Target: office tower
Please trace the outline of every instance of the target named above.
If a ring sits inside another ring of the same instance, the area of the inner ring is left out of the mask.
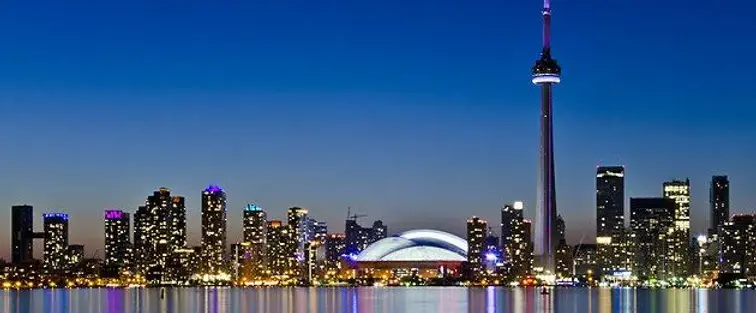
[[[691,264],[689,251],[690,247],[690,184],[688,178],[684,181],[675,180],[663,183],[663,197],[675,200],[674,231],[670,239],[671,244],[670,248],[671,254],[670,258],[671,262],[670,266],[671,270],[675,277],[687,277],[689,273]]]
[[[243,211],[243,238],[245,243],[249,243],[249,261],[253,264],[264,265],[265,261],[267,228],[267,214],[263,209],[253,204],[249,204]]]
[[[288,225],[290,229],[291,239],[291,244],[294,248],[293,249],[295,257],[300,261],[304,260],[305,249],[304,245],[308,241],[307,234],[307,230],[308,211],[305,209],[297,207],[290,207],[287,215],[288,221]]]
[[[44,235],[44,246],[43,263],[47,272],[56,272],[61,271],[67,268],[68,250],[68,215],[63,213],[47,213],[43,215]]]
[[[621,260],[623,242],[624,218],[624,167],[620,166],[606,166],[604,167],[598,167],[596,173],[596,237],[598,258],[598,262],[602,273],[606,274],[610,274],[623,268]]]
[[[202,191],[202,235],[201,244],[202,248],[203,274],[214,275],[221,274],[224,260],[227,235],[226,193],[216,185],[211,185]]]
[[[194,274],[199,272],[201,247],[194,247],[192,248],[182,248],[174,250],[168,258],[166,267],[165,280],[171,283],[178,284],[183,284],[189,282]]]
[[[276,276],[285,275],[295,275],[294,269],[296,262],[294,255],[295,246],[291,244],[293,236],[291,232],[291,228],[283,225],[281,221],[277,220],[268,221],[267,234],[267,253],[268,269],[272,275]]]
[[[341,257],[346,253],[346,236],[343,234],[337,233],[328,234],[326,241],[326,260],[329,267],[339,267]]]
[[[721,226],[728,220],[730,208],[729,185],[729,181],[727,176],[713,176],[710,187],[710,234],[716,234]]]
[[[105,265],[120,270],[127,268],[130,264],[129,252],[130,240],[130,215],[120,210],[106,210],[104,215],[105,233],[104,240],[105,238]]]
[[[666,198],[630,198],[631,219],[630,223],[634,238],[633,253],[635,261],[633,267],[636,276],[641,280],[652,279],[666,279],[675,275],[673,259],[668,258],[674,253],[670,249],[672,243],[670,239],[674,232],[676,204],[674,200]]]
[[[731,221],[725,222],[721,227],[719,236],[721,243],[720,248],[719,267],[720,273],[736,274],[740,274],[746,277],[752,277],[756,275],[756,216],[745,214],[737,214],[732,216]]]
[[[370,231],[370,235],[368,241],[368,245],[378,241],[387,237],[387,226],[380,220],[378,220],[374,222],[372,227]]]
[[[467,220],[467,238],[468,248],[467,259],[472,275],[476,276],[482,273],[483,267],[483,262],[484,240],[486,236],[488,227],[486,221],[475,216]]]
[[[555,262],[554,258],[557,245],[554,223],[557,216],[557,210],[555,188],[554,152],[553,135],[552,96],[552,86],[560,82],[561,69],[556,60],[552,58],[550,42],[551,32],[551,19],[550,0],[544,0],[544,5],[542,13],[543,21],[543,36],[542,51],[532,70],[532,82],[541,87],[541,114],[540,122],[541,126],[540,139],[540,167],[538,205],[538,221],[539,225],[537,235],[541,239],[536,241],[538,254],[541,255],[544,271],[554,274],[555,270]]]
[[[67,253],[66,257],[68,262],[68,267],[71,268],[77,265],[84,260],[84,245],[76,244],[72,244],[68,246]]]
[[[33,260],[33,241],[34,237],[33,226],[33,207],[29,205],[17,205],[11,207],[11,231],[12,263],[18,265]]]
[[[182,196],[173,196],[171,199],[171,209],[170,214],[171,222],[171,226],[170,230],[171,234],[171,239],[170,250],[173,251],[184,248],[187,244],[186,227],[186,213],[185,198]]]
[[[505,205],[501,211],[501,246],[505,256],[508,258],[510,265],[510,276],[518,280],[522,279],[530,273],[531,262],[532,262],[530,237],[529,230],[526,226],[523,212],[524,206],[523,202],[518,201],[510,205]]]
[[[328,234],[328,230],[327,223],[325,222],[320,222],[316,221],[314,224],[314,241],[318,243],[319,246],[325,245]]]

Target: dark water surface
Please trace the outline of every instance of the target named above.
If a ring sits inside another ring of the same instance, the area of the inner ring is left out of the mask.
[[[463,288],[447,287],[387,288],[268,288],[264,289],[202,288],[167,289],[164,300],[160,298],[160,289],[100,289],[8,290],[0,291],[0,312],[6,313],[131,313],[192,312],[226,313],[257,312],[263,313],[338,312],[360,313],[435,312],[556,312],[563,313],[654,312],[664,313],[693,312],[756,313],[756,290],[716,290],[694,289],[689,290],[601,289],[557,289],[549,296],[542,296],[536,289],[508,288]]]

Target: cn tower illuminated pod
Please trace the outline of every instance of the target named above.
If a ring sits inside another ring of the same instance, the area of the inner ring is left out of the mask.
[[[532,69],[532,82],[541,87],[540,150],[540,160],[539,164],[540,168],[537,221],[539,225],[536,231],[536,253],[541,255],[541,261],[544,271],[551,274],[555,273],[556,237],[557,233],[555,227],[557,212],[555,188],[555,173],[554,166],[552,100],[551,90],[553,85],[560,83],[561,79],[561,68],[551,55],[550,39],[551,35],[551,15],[550,0],[544,0],[543,11],[543,45],[541,54]]]

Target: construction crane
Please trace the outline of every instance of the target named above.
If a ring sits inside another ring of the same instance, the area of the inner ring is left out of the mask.
[[[351,220],[355,221],[360,218],[366,217],[369,215],[363,214],[351,214],[351,207],[348,207],[347,218],[347,220]]]

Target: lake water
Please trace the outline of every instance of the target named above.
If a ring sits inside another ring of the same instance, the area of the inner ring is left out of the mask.
[[[661,313],[696,312],[749,313],[756,312],[756,290],[694,290],[596,289],[556,289],[548,296],[543,296],[535,289],[511,288],[463,288],[449,287],[387,288],[269,288],[265,289],[201,288],[167,289],[163,300],[158,289],[100,289],[8,290],[0,291],[0,312],[6,313],[119,313],[200,312],[223,313],[258,312],[262,313],[339,312],[360,313],[437,312],[552,312],[563,313],[656,312]]]

